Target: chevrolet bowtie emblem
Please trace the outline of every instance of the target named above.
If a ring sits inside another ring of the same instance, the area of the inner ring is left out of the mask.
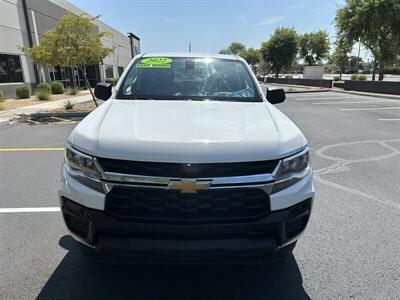
[[[194,179],[182,179],[180,180],[170,180],[169,185],[168,183],[167,189],[172,190],[180,190],[182,194],[183,193],[197,193],[197,191],[202,190],[208,190],[211,183],[211,181],[201,181]]]

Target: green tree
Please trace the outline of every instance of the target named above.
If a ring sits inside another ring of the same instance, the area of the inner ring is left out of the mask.
[[[315,31],[317,32],[306,33],[299,36],[299,57],[303,59],[309,65],[315,65],[316,63],[320,63],[322,59],[328,58],[329,54],[329,40],[328,35],[326,31]]]
[[[219,52],[219,54],[232,54],[227,50],[229,49],[221,49]]]
[[[270,65],[270,68],[274,73],[277,78],[282,69],[290,69],[296,60],[297,48],[297,33],[293,28],[289,28],[279,27],[274,32],[270,38],[265,42],[262,43],[261,48],[261,54],[263,61]]]
[[[263,77],[263,81],[265,80],[265,76],[269,73],[270,67],[271,67],[270,64],[262,60],[261,60],[257,66],[259,72],[262,76]]]
[[[230,53],[234,55],[239,55],[239,53],[246,50],[246,48],[244,44],[237,42],[232,42],[228,48],[227,48]]]
[[[239,55],[239,53],[246,50],[246,48],[244,44],[237,42],[232,42],[227,49],[222,49],[218,52],[221,54],[224,54]]]
[[[349,58],[349,66],[354,69],[359,68],[362,64],[362,58],[359,57],[354,55],[351,55]]]
[[[239,55],[240,56],[247,61],[248,64],[254,69],[258,63],[259,63],[261,58],[260,51],[257,49],[251,48],[247,48],[249,49],[240,52]]]
[[[347,44],[340,40],[337,40],[335,49],[333,53],[330,57],[329,59],[330,63],[336,65],[339,69],[340,80],[342,78],[342,74],[345,68],[349,66],[349,59],[348,54],[352,48],[347,45]]]
[[[352,46],[355,42],[361,42],[364,46],[370,50],[374,58],[374,65],[373,80],[375,80],[376,65],[379,65],[379,80],[383,80],[383,74],[384,66],[394,61],[400,50],[400,4],[399,0],[346,0],[346,4],[337,10],[335,20],[338,37],[342,39]]]
[[[85,81],[86,87],[89,89],[96,107],[97,105],[96,99],[91,89],[86,74],[86,66],[99,63],[108,55],[113,52],[113,48],[103,46],[101,42],[101,38],[109,34],[105,32],[96,33],[93,21],[98,17],[93,17],[83,14],[79,16],[70,13],[66,13],[52,30],[42,35],[41,40],[39,45],[35,45],[30,48],[21,48],[22,51],[28,55],[35,64],[45,67],[50,66],[73,67],[78,67],[82,73]]]

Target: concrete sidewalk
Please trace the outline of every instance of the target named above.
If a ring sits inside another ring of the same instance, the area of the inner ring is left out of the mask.
[[[338,88],[332,87],[334,88],[323,88],[306,86],[292,85],[288,85],[272,83],[266,83],[260,82],[263,88],[269,87],[282,88],[284,89],[286,93],[300,93],[321,92],[330,91],[357,95],[362,96],[366,96],[378,98],[384,98],[395,99],[400,101],[400,95],[387,94],[377,93],[363,92],[346,90]]]
[[[332,88],[331,91],[333,91],[343,93],[358,95],[363,96],[367,96],[379,98],[384,98],[395,99],[400,101],[400,95],[387,94],[377,93],[363,92],[346,90],[338,88]]]
[[[321,92],[330,91],[330,89],[326,88],[314,87],[310,86],[290,85],[283,84],[269,83],[260,82],[261,86],[264,88],[268,87],[277,88],[283,88],[286,94],[287,93],[304,93],[317,92]]]
[[[56,109],[64,106],[66,99],[62,99],[60,100],[46,101],[44,102],[40,101],[40,104],[33,105],[0,112],[0,123],[10,122],[10,121],[18,118],[22,115],[29,115],[35,113]],[[75,104],[87,102],[93,100],[90,94],[75,97],[73,96],[70,98]]]

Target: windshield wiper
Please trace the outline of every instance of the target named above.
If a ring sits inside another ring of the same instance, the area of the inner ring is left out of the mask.
[[[133,100],[154,100],[154,99],[146,97],[139,96],[127,95],[120,95],[122,96],[117,96],[116,99],[120,99]]]

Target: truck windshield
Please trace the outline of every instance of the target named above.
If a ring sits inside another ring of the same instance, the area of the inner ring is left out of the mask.
[[[262,101],[248,70],[243,62],[237,60],[204,58],[154,57],[146,57],[138,60],[134,63],[126,75],[117,93],[117,99],[138,99],[161,100],[206,100],[225,101],[258,102]]]

